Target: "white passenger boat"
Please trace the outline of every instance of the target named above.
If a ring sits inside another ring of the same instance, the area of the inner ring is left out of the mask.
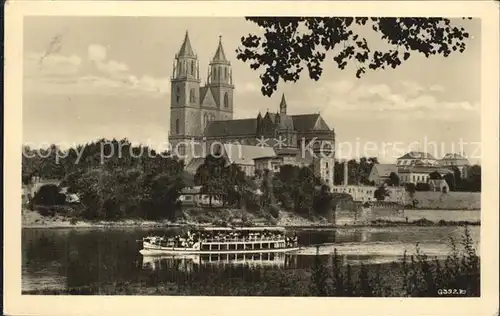
[[[269,253],[286,252],[295,251],[299,249],[296,236],[287,236],[284,227],[206,227],[190,231],[183,236],[168,237],[164,236],[150,236],[142,238],[142,249],[140,253],[145,256],[170,254],[174,255],[205,254]]]

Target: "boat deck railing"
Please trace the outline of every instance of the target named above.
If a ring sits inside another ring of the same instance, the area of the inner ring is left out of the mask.
[[[238,242],[242,242],[240,243],[249,242],[270,242],[268,241],[284,242],[286,238],[280,237],[261,237],[259,238],[218,238],[220,239],[212,238],[205,238],[207,239],[202,238],[201,241],[205,243],[213,243]]]

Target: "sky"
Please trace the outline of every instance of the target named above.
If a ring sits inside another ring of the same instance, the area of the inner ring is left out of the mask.
[[[324,64],[324,71],[319,81],[312,81],[304,71],[298,83],[281,83],[271,98],[261,95],[259,71],[251,70],[247,64],[237,59],[235,50],[240,44],[240,38],[251,33],[260,34],[258,26],[242,18],[118,17],[53,17],[24,17],[23,111],[23,141],[33,147],[46,147],[50,142],[66,147],[89,142],[101,138],[126,138],[135,143],[149,144],[154,147],[167,141],[170,121],[170,78],[175,54],[179,49],[188,30],[192,46],[200,61],[200,76],[205,79],[209,60],[214,54],[221,36],[227,58],[231,61],[235,86],[234,118],[254,118],[260,112],[277,112],[282,93],[286,97],[289,114],[320,113],[330,127],[335,130],[338,154],[343,158],[356,158],[360,156],[378,156],[382,162],[391,162],[401,153],[408,150],[428,151],[440,158],[446,153],[464,151],[473,164],[480,161],[480,103],[481,33],[480,20],[451,20],[456,24],[464,27],[471,35],[464,53],[453,54],[449,57],[433,56],[429,58],[415,53],[397,69],[369,71],[360,79],[356,78],[354,62],[341,71],[333,61],[327,59]],[[359,31],[373,49],[383,45],[377,33],[369,29]]]

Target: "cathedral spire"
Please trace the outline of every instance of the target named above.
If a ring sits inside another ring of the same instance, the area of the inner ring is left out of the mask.
[[[178,53],[178,57],[195,57],[190,41],[188,32],[186,29],[185,37],[182,45]]]
[[[229,63],[225,55],[224,50],[222,44],[222,36],[219,36],[219,43],[216,51],[212,61],[213,62],[225,63]]]
[[[285,96],[283,92],[282,97],[280,104],[280,114],[286,114],[287,110],[287,106]]]

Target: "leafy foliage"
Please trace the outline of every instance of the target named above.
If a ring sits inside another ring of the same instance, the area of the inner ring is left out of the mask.
[[[312,171],[309,167],[301,167],[289,165],[284,165],[277,174],[274,175],[273,182],[273,194],[285,209],[291,210],[302,216],[308,216],[312,215],[313,209],[312,210],[315,192],[315,177]]]
[[[372,168],[374,164],[378,164],[378,157],[361,157],[359,162],[354,159],[348,161],[348,184],[359,184],[370,185],[374,184],[369,181],[369,176]],[[340,163],[336,161],[334,168],[334,182],[336,185],[340,185],[344,183],[344,166],[345,162]]]
[[[417,245],[416,255],[412,256],[408,259],[405,252],[402,263],[405,282],[403,288],[407,296],[437,296],[439,290],[458,289],[465,290],[466,296],[479,296],[480,292],[480,274],[479,257],[476,253],[470,233],[469,229],[465,227],[461,242],[463,250],[459,250],[454,240],[450,238],[451,250],[451,254],[441,263],[437,258],[431,261],[429,257],[421,252]],[[457,292],[447,296],[462,296],[465,294]]]
[[[384,201],[386,197],[390,196],[390,192],[386,189],[384,185],[381,185],[376,189],[374,193],[374,197],[375,197],[377,201]]]
[[[400,185],[400,181],[399,177],[395,172],[391,172],[388,179],[387,184],[390,186],[398,186]]]
[[[183,163],[171,157],[166,153],[157,153],[153,150],[144,146],[132,146],[128,140],[112,140],[100,139],[100,140],[63,151],[53,145],[46,149],[42,149],[46,154],[40,155],[34,149],[26,148],[23,157],[22,173],[24,181],[29,182],[32,176],[38,176],[47,179],[61,179],[61,186],[68,187],[68,192],[78,193],[83,208],[82,216],[88,219],[112,219],[136,217],[151,219],[155,218],[173,217],[178,207],[177,200],[181,190],[184,185],[182,176],[183,168]],[[42,204],[39,198],[34,198],[34,204]],[[52,201],[51,205],[58,204]]]
[[[246,20],[253,22],[264,31],[263,35],[250,34],[241,38],[241,46],[236,50],[238,59],[248,63],[251,69],[256,70],[262,67],[264,71],[260,76],[263,95],[270,97],[277,88],[279,80],[297,82],[300,78],[301,72],[306,68],[311,79],[318,81],[323,71],[323,64],[329,51],[334,53],[333,60],[341,71],[345,69],[349,62],[353,62],[357,68],[355,76],[359,78],[368,70],[373,70],[398,67],[414,53],[424,54],[427,58],[433,55],[441,55],[446,57],[455,52],[464,52],[466,48],[466,39],[470,36],[463,27],[453,25],[449,19],[436,18],[336,17],[247,17]],[[376,49],[359,33],[359,29],[371,29],[379,35],[382,41],[386,43],[387,49]]]

